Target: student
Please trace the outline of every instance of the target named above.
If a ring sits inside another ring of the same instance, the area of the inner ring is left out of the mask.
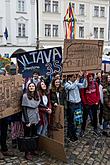
[[[27,88],[27,92],[23,95],[22,102],[22,110],[23,108],[22,115],[22,119],[24,127],[24,136],[26,137],[30,137],[30,136],[32,137],[37,135],[36,129],[36,125],[37,125],[40,119],[38,110],[38,106],[40,102],[39,96],[38,94],[36,85],[33,83],[29,83]],[[32,160],[32,157],[30,151],[26,151],[25,154],[25,158],[28,160]]]
[[[28,84],[32,82],[35,83],[36,87],[37,85],[40,81],[40,77],[39,79],[40,74],[38,70],[34,70],[32,76],[33,77],[29,80],[28,81],[26,84],[26,89],[28,85]]]
[[[92,73],[88,73],[87,77],[88,83],[88,84],[87,88],[86,88],[81,91],[82,93],[82,101],[84,106],[83,115],[83,122],[82,124],[80,136],[83,136],[85,131],[86,123],[88,116],[90,110],[91,110],[93,118],[93,122],[94,134],[98,136],[101,134],[98,132],[97,125],[97,113],[100,97],[98,83],[94,81],[94,74]]]
[[[10,151],[8,151],[7,142],[6,143],[7,137],[7,133],[8,129],[9,119],[11,117],[8,117],[0,119],[0,130],[1,134],[0,139],[1,150],[0,155],[0,160],[5,158],[3,157],[5,156],[14,156],[14,153]],[[0,74],[6,76],[6,70],[5,70]]]
[[[104,89],[104,102],[103,107],[104,105],[103,116],[104,121],[103,124],[103,135],[108,136],[106,137],[110,136],[107,131],[108,125],[110,122],[110,75],[108,75],[107,78],[107,88]]]
[[[79,89],[82,88],[86,87],[87,86],[87,82],[85,78],[83,81],[83,83],[79,83],[80,77],[78,74],[77,78],[75,74],[70,74],[72,75],[68,75],[68,82],[65,83],[65,86],[64,86],[67,91],[67,120],[68,124],[67,129],[67,136],[71,139],[69,140],[74,141],[78,140],[78,138],[76,134],[76,133],[77,127],[76,129],[74,118],[74,114],[77,109],[81,109],[81,100],[80,93]]]
[[[39,108],[40,121],[39,122],[38,129],[37,133],[43,135],[43,136],[47,136],[48,134],[48,127],[50,115],[52,111],[51,110],[50,94],[49,93],[46,85],[44,81],[42,81],[38,84],[38,88],[40,97],[40,103],[38,108]]]
[[[52,80],[52,84],[51,88],[50,92],[51,90],[50,94],[51,92],[51,99],[53,114],[52,112],[53,117],[52,121],[53,120],[52,126],[53,124],[53,128],[57,128],[55,129],[59,128],[63,128],[62,127],[59,120],[61,119],[57,119],[57,121],[55,124],[54,119],[54,112],[55,108],[59,105],[63,105],[64,106],[64,110],[68,109],[67,108],[66,95],[66,93],[64,88],[61,84],[61,80],[56,78]],[[60,117],[60,110],[58,116]]]

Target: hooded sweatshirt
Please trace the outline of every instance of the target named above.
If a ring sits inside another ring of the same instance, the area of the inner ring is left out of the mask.
[[[93,105],[97,103],[99,103],[100,97],[99,89],[98,84],[98,83],[93,80],[94,81],[89,82],[88,80],[88,87],[84,89],[81,90],[81,95],[82,101],[84,105]]]

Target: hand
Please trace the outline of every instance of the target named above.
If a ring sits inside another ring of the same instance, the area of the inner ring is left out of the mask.
[[[98,103],[95,104],[98,105]]]
[[[57,106],[59,104],[55,103],[54,102],[54,106]]]
[[[107,89],[103,89],[103,92],[107,92]]]
[[[80,71],[79,74],[79,76],[83,76],[83,71]]]
[[[25,125],[28,127],[30,127],[31,124],[30,123]]]

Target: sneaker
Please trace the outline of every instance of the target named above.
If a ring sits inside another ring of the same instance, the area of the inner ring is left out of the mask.
[[[32,162],[32,157],[30,153],[25,153],[25,156],[26,160],[31,160]]]
[[[84,137],[84,130],[81,130],[80,135],[80,137]]]
[[[103,125],[101,125],[99,126],[102,131],[103,129]]]
[[[3,160],[4,158],[4,154],[3,156],[2,152],[0,152],[0,160]]]
[[[71,137],[70,136],[69,140],[74,142],[78,140],[78,137],[75,135]]]
[[[6,152],[2,151],[2,154],[5,156],[9,156],[13,157],[14,155],[14,153],[10,151],[4,151]]]
[[[33,151],[32,150],[31,155],[35,156],[40,154],[39,153],[36,149],[35,151]]]
[[[110,137],[109,134],[105,131],[103,131],[102,134],[107,137]]]
[[[17,141],[18,140],[14,139],[12,141],[12,148],[17,148]]]
[[[97,136],[101,136],[101,134],[96,128],[93,133]]]

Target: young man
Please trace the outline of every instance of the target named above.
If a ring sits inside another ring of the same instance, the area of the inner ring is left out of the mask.
[[[85,131],[86,123],[88,116],[90,110],[91,110],[93,118],[93,123],[94,133],[97,135],[99,135],[99,133],[97,129],[97,114],[98,106],[100,98],[98,83],[94,81],[94,74],[92,73],[88,73],[87,78],[88,84],[87,88],[81,90],[81,94],[83,106],[84,107],[83,112],[83,122],[82,124],[80,136],[83,136]]]
[[[75,110],[80,109],[81,109],[81,101],[79,89],[82,88],[87,87],[87,82],[85,78],[82,83],[79,83],[79,81],[80,77],[78,76],[77,78],[75,74],[71,74],[73,75],[69,75],[68,78],[68,82],[66,82],[64,86],[66,91],[67,91],[67,120],[68,124],[67,129],[67,136],[71,139],[69,140],[74,141],[78,140],[77,136],[76,135],[76,127],[74,123],[74,116]]]

